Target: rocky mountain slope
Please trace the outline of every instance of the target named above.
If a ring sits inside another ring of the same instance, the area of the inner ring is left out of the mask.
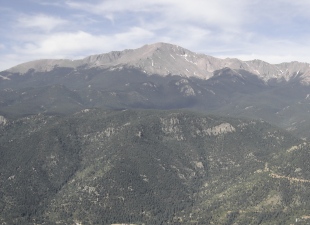
[[[49,116],[38,115],[26,117],[0,126],[0,223],[7,224],[109,224],[115,223],[154,224],[304,224],[309,223],[310,170],[308,160],[309,144],[262,121],[233,119],[180,111],[122,110],[118,111],[92,110],[81,111],[69,117]]]
[[[244,61],[229,58],[221,59],[206,55],[192,52],[179,46],[165,43],[154,43],[156,44],[146,45],[140,48],[121,51],[116,51],[104,54],[93,55],[80,60],[39,60],[19,65],[8,70],[6,75],[2,75],[2,79],[9,79],[11,74],[17,73],[24,74],[31,70],[38,72],[48,72],[52,70],[56,67],[66,67],[75,69],[79,67],[94,68],[92,67],[101,68],[119,69],[124,66],[138,69],[148,74],[155,74],[163,76],[172,75],[179,75],[185,77],[194,77],[202,79],[208,79],[213,76],[214,71],[227,67],[238,70],[240,69],[245,70],[254,74],[260,79],[266,82],[273,80],[280,81],[284,80],[288,81],[299,76],[301,83],[306,85],[310,84],[310,64],[297,62],[274,64],[270,64],[260,60]]]

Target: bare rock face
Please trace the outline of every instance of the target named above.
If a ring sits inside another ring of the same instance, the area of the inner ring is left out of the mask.
[[[306,63],[295,62],[276,64],[270,64],[260,60],[242,61],[238,59],[231,58],[221,59],[202,54],[198,54],[179,46],[165,43],[156,43],[149,45],[145,45],[137,49],[129,49],[122,51],[113,51],[108,53],[90,56],[80,60],[56,59],[46,59],[34,61],[18,65],[8,70],[8,72],[24,74],[32,69],[37,72],[47,72],[52,70],[57,67],[64,67],[75,68],[82,66],[89,68],[97,67],[101,68],[120,69],[124,67],[130,67],[138,69],[149,75],[154,74],[163,76],[172,75],[180,75],[184,77],[196,77],[202,79],[208,79],[212,77],[214,71],[227,67],[234,70],[245,70],[256,75],[262,80],[266,82],[272,79],[279,81],[283,80],[287,81],[297,76],[301,77],[301,84],[310,85],[310,64]],[[3,79],[9,79],[9,77],[0,77]]]
[[[125,65],[141,69],[143,71],[148,74],[156,74],[164,76],[169,75],[180,75],[186,77],[197,77],[203,79],[208,79],[213,76],[213,72],[227,67],[236,70],[242,69],[257,75],[261,79],[266,82],[272,79],[287,81],[297,76],[301,76],[303,84],[310,84],[310,64],[297,62],[274,64],[270,64],[260,60],[242,61],[238,59],[231,58],[221,59],[206,55],[192,52],[179,46],[165,43],[154,43],[156,44],[146,45],[134,50],[127,50],[119,52],[115,52],[87,57],[83,61],[91,67],[97,66],[106,67],[111,67]]]
[[[209,135],[213,135],[215,136],[228,133],[233,132],[235,132],[235,129],[231,124],[227,123],[223,123],[219,125],[211,128],[209,128],[206,130]]]

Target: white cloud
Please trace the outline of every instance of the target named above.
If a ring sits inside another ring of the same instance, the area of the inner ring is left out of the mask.
[[[50,6],[63,7],[63,0],[53,0],[53,2],[46,0],[48,1],[44,0],[31,0],[37,2],[37,4],[48,6]]]
[[[247,5],[248,0],[237,0],[233,1],[221,0],[214,1],[196,0],[189,1],[169,0],[154,0],[150,1],[138,0],[127,1],[117,0],[107,0],[97,4],[84,2],[68,1],[67,5],[72,8],[77,9],[104,16],[116,14],[135,12],[137,17],[140,14],[146,14],[155,16],[155,19],[162,19],[168,23],[183,22],[189,23],[190,22],[197,22],[201,24],[209,24],[213,26],[237,26],[241,23],[243,23],[243,16],[248,13],[244,9]]]
[[[222,48],[223,52],[215,53],[213,55],[223,58],[229,57],[238,58],[242,60],[247,60],[260,59],[267,62],[272,63],[278,63],[295,61],[306,62],[310,62],[310,58],[308,53],[310,52],[310,46],[305,45],[302,43],[298,43],[291,41],[275,39],[265,39],[261,38],[259,42],[245,43],[244,45],[240,44],[241,49],[223,49]]]
[[[37,42],[29,42],[20,46],[15,46],[15,52],[20,53],[24,55],[30,55],[34,56],[38,58],[42,57],[44,58],[49,57],[54,58],[61,57],[73,57],[82,55],[86,56],[88,54],[97,54],[105,52],[119,49],[120,50],[134,46],[139,47],[142,42],[146,39],[150,38],[154,35],[150,32],[137,27],[133,27],[126,32],[120,33],[115,34],[111,36],[103,35],[93,35],[89,33],[81,31],[76,32],[72,33],[57,33],[50,35],[46,36],[46,38]]]
[[[31,16],[27,15],[23,15],[18,18],[18,25],[23,28],[36,28],[44,31],[49,32],[56,28],[57,27],[64,25],[68,23],[66,20],[59,18],[46,15],[42,14],[36,14],[38,15],[33,15]]]
[[[19,45],[15,45],[12,49],[11,53],[0,53],[2,60],[0,62],[0,71],[7,69],[24,62],[40,59],[54,58],[59,59],[65,58],[72,59],[77,59],[85,57],[92,54],[97,54],[107,52],[114,50],[122,50],[126,48],[139,47],[145,38],[151,37],[153,34],[135,27],[129,30],[129,31],[112,36],[99,35],[97,36],[81,31],[70,33],[57,33],[47,36],[44,38],[40,37],[39,39]]]

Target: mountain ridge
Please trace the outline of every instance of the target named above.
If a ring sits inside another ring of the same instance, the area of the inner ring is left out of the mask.
[[[256,60],[244,61],[234,58],[228,58],[222,59],[207,55],[196,53],[176,45],[160,42],[155,44],[145,45],[136,49],[128,49],[121,51],[116,51],[88,56],[83,59],[74,60],[66,59],[43,59],[24,63],[3,71],[7,74],[0,76],[3,80],[10,79],[10,75],[15,73],[24,74],[31,70],[38,72],[48,72],[57,67],[67,67],[75,69],[79,67],[93,68],[116,69],[122,68],[125,66],[132,67],[140,70],[148,75],[155,74],[163,76],[172,75],[179,75],[185,77],[194,77],[202,79],[210,79],[213,75],[214,71],[228,67],[234,70],[245,70],[255,75],[265,82],[276,80],[277,82],[286,81],[299,77],[302,84],[306,85],[310,85],[310,64],[295,61],[291,62],[286,62],[278,64],[271,64],[261,60]]]

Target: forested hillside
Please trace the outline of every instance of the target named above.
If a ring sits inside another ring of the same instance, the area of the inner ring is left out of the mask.
[[[0,128],[0,222],[4,224],[110,224],[114,223],[159,224],[304,224],[309,223],[310,185],[309,144],[292,136],[288,133],[260,120],[235,119],[177,110],[164,111],[150,110],[117,110],[85,109],[70,116],[60,116],[34,115],[3,123]]]

